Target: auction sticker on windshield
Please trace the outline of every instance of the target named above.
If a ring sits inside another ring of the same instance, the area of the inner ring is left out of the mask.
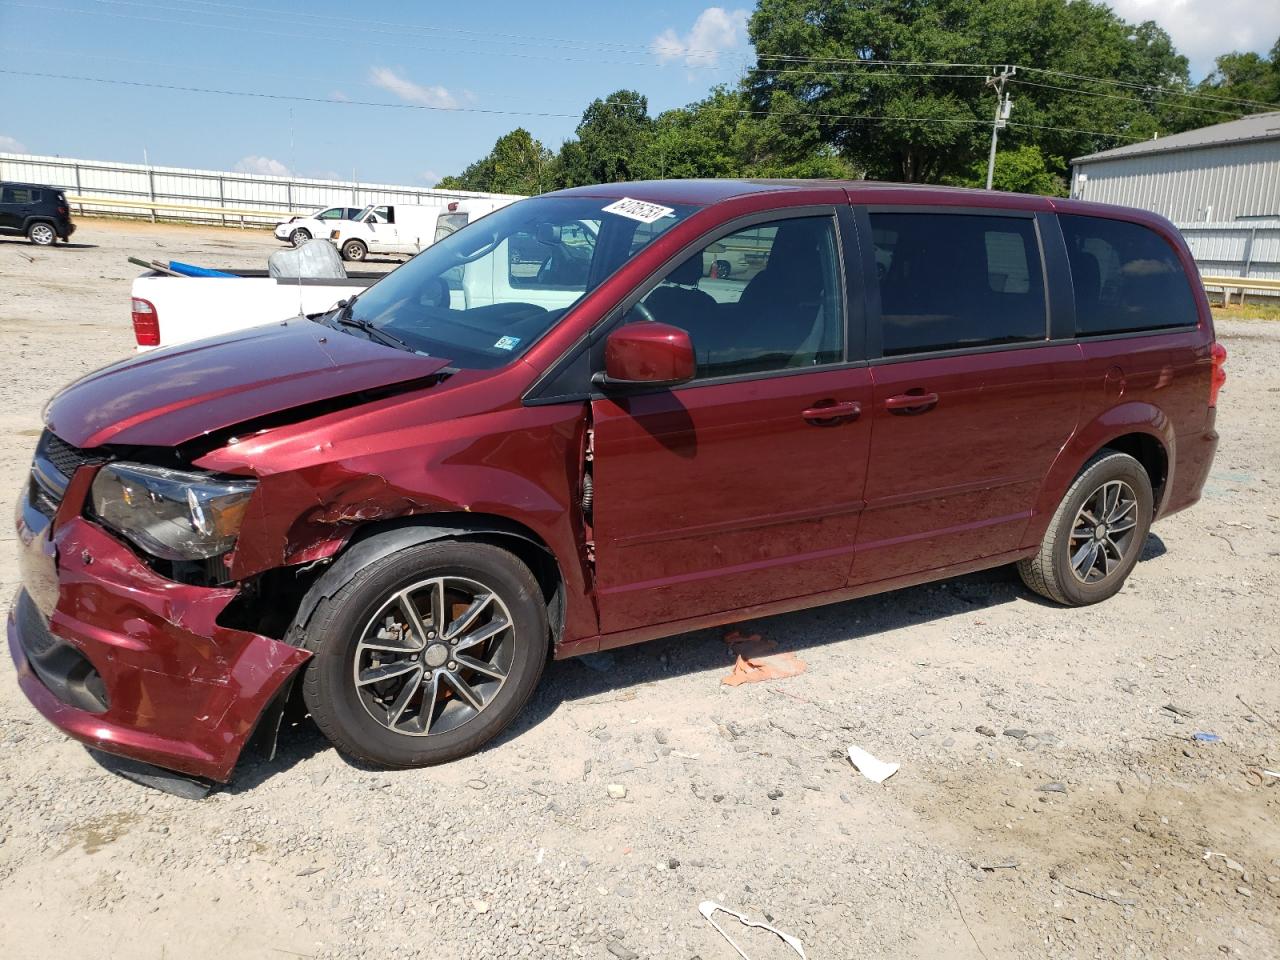
[[[645,224],[650,224],[675,213],[675,209],[657,204],[630,198],[623,198],[602,208],[602,212],[614,214],[638,221]]]

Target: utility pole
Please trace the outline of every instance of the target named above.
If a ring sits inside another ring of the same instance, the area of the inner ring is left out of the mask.
[[[986,80],[986,86],[994,88],[998,96],[993,123],[986,181],[986,189],[991,191],[993,183],[994,168],[999,130],[1006,126],[1011,112],[1012,101],[1006,90],[1008,82],[1016,73],[1016,66],[1005,65],[1000,73]]]

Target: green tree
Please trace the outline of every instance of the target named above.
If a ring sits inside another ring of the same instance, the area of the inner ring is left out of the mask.
[[[993,175],[993,188],[1004,191],[1054,196],[1067,196],[1067,180],[1059,173],[1066,165],[1062,157],[1046,158],[1038,146],[1027,144],[997,152]],[[956,185],[974,187],[985,186],[987,160],[975,161],[970,169],[968,177],[955,180]]]
[[[1215,70],[1199,84],[1199,91],[1230,99],[1252,101],[1278,109],[1280,104],[1280,39],[1277,40],[1266,57],[1253,52],[1233,52],[1217,57]],[[1266,107],[1240,104],[1214,103],[1215,108],[1242,115],[1266,109]]]
[[[551,187],[550,168],[553,154],[523,128],[518,128],[499,138],[488,155],[468,166],[460,175],[442,178],[437,187],[447,189],[529,195],[540,193]]]
[[[642,179],[647,173],[644,159],[654,123],[648,114],[647,98],[634,90],[618,90],[605,99],[596,99],[586,109],[576,131],[576,139],[565,142],[559,154],[556,173],[560,186],[571,186]]]
[[[996,97],[984,83],[988,69],[964,64],[1049,65],[1064,73],[1106,77],[1150,87],[1187,84],[1187,64],[1162,30],[1150,23],[1132,26],[1094,0],[928,0],[906,4],[893,0],[761,0],[748,28],[759,59],[747,82],[753,108],[784,115],[799,103],[810,119],[795,121],[802,138],[831,146],[838,156],[877,179],[928,181],[965,177],[973,163],[985,154]],[[1070,157],[1146,137],[1163,128],[1156,100],[1129,88],[1093,84],[1033,71],[1022,71],[1012,84],[1013,123],[1001,136],[1002,148],[1036,144],[1046,157]]]

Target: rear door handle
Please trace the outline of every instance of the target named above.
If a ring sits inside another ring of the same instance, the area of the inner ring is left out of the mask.
[[[827,401],[820,401],[816,405],[803,411],[802,416],[809,423],[821,426],[831,426],[854,420],[860,415],[861,405],[856,401],[833,402]]]
[[[892,413],[899,415],[915,415],[927,412],[935,407],[939,401],[938,393],[928,392],[922,392],[914,393],[910,392],[887,398],[884,402],[885,409]]]

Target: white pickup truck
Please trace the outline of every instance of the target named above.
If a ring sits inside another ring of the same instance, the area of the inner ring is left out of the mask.
[[[205,277],[171,276],[153,270],[136,277],[132,284],[132,321],[138,351],[207,338],[231,331],[285,320],[299,315],[316,314],[332,309],[338,301],[359,293],[385,274],[371,273],[349,275],[347,279],[303,279],[270,277],[267,270],[237,270],[232,277]]]
[[[386,273],[357,273],[345,279],[290,279],[270,277],[266,270],[247,270],[214,277],[172,276],[153,270],[133,280],[132,295],[133,326],[139,352],[205,338],[249,327],[278,322],[302,315],[315,315],[333,309],[339,301],[360,293]],[[579,297],[585,284],[599,225],[592,221],[580,221],[504,238],[491,255],[448,271],[449,303],[456,310],[518,300],[553,310],[566,307]]]

